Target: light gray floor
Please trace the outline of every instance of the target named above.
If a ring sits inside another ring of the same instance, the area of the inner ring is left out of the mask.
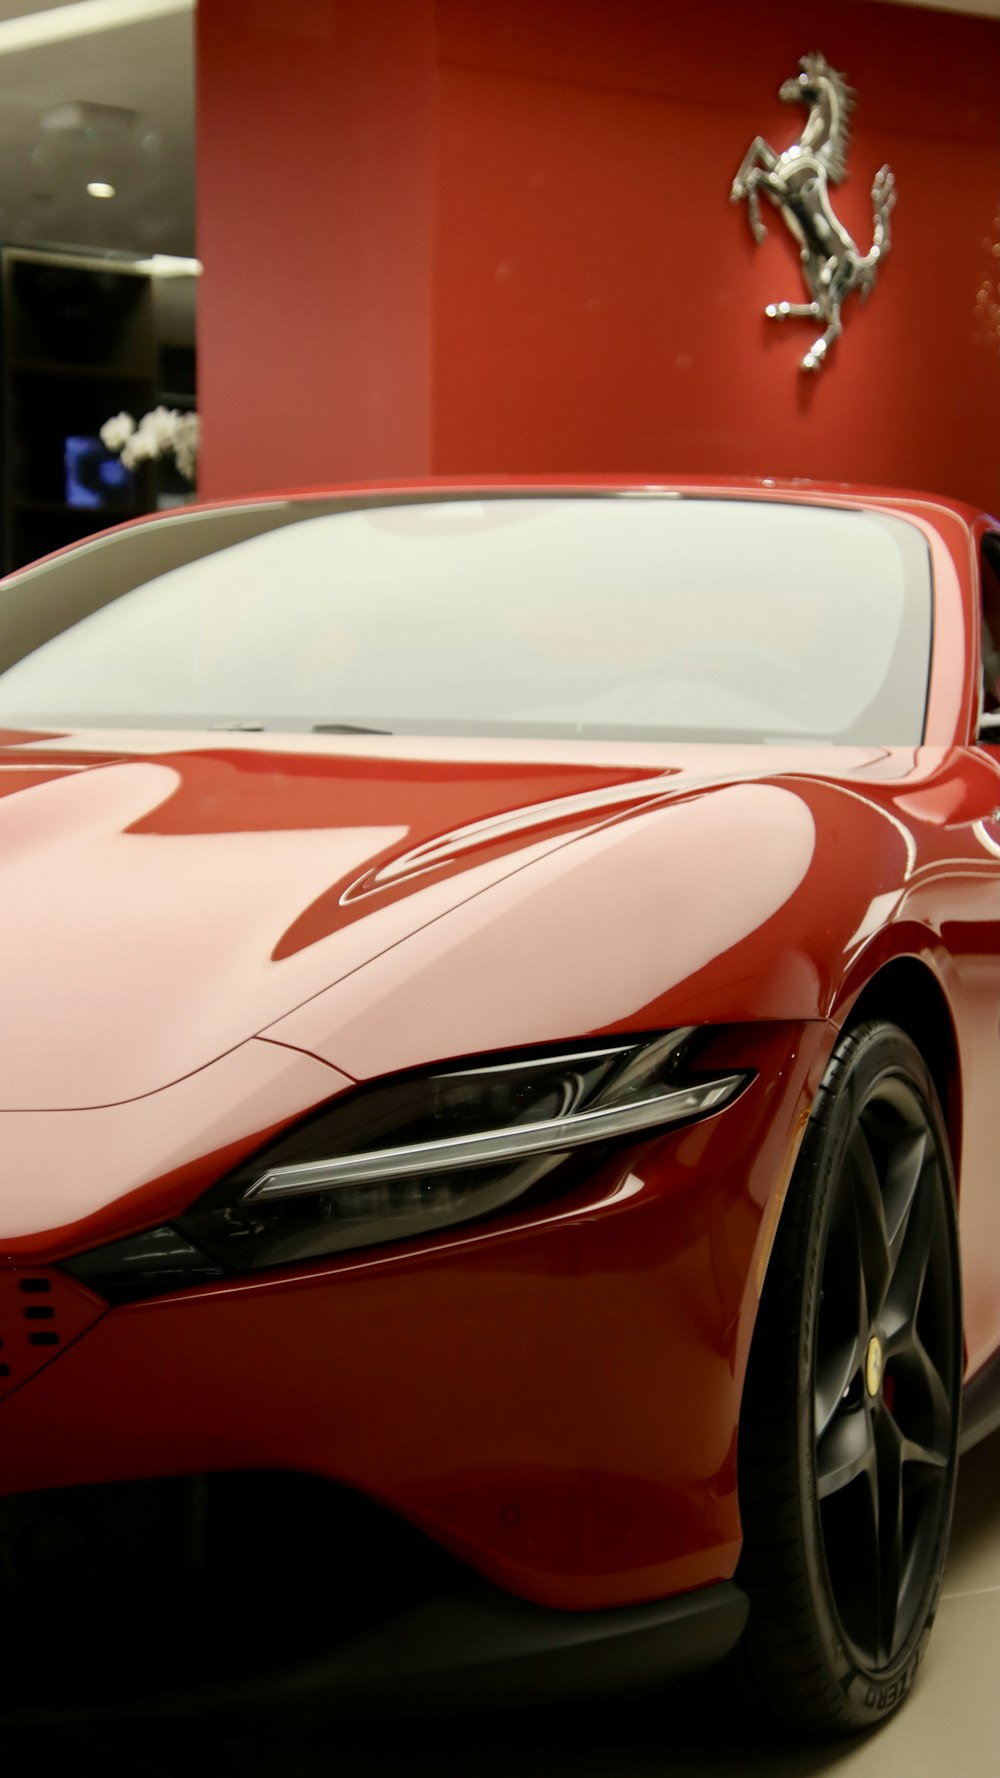
[[[830,1748],[791,1749],[764,1740],[725,1715],[708,1681],[701,1693],[681,1686],[656,1699],[517,1716],[468,1718],[344,1732],[331,1724],[297,1733],[292,1722],[260,1739],[231,1729],[185,1734],[183,1750],[158,1748],[140,1731],[130,1743],[64,1747],[60,1767],[82,1778],[190,1778],[209,1772],[216,1778],[411,1778],[742,1778],[825,1778],[1000,1778],[1000,1438],[999,1433],[970,1453],[962,1465],[952,1547],[941,1607],[922,1674],[905,1707],[882,1729],[864,1740]],[[38,1743],[17,1770],[48,1772]]]

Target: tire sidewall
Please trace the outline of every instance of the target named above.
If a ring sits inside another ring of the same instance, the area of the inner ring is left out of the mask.
[[[960,1277],[958,1263],[954,1182],[944,1121],[933,1082],[917,1049],[899,1028],[879,1022],[852,1032],[853,1053],[845,1057],[843,1044],[838,1045],[827,1077],[834,1089],[808,1129],[800,1162],[812,1176],[812,1223],[802,1281],[796,1431],[803,1550],[819,1640],[829,1665],[829,1677],[844,1696],[847,1715],[855,1726],[871,1726],[893,1711],[908,1694],[923,1656],[934,1619],[949,1534],[955,1480],[961,1355]],[[909,1638],[887,1668],[867,1669],[850,1646],[840,1622],[827,1569],[816,1482],[813,1424],[813,1369],[822,1276],[831,1221],[846,1150],[861,1111],[877,1085],[896,1078],[921,1100],[938,1149],[944,1183],[951,1202],[948,1223],[955,1305],[954,1376],[949,1380],[954,1404],[950,1480],[925,1587]]]

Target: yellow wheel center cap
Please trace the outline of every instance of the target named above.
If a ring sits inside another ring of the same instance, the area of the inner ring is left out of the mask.
[[[867,1349],[865,1363],[865,1377],[868,1394],[872,1397],[877,1396],[881,1386],[883,1370],[883,1355],[880,1341],[876,1336],[872,1336]]]

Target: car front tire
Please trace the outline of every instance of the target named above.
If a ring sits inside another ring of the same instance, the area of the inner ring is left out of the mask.
[[[750,1596],[750,1618],[739,1656],[742,1678],[767,1716],[799,1731],[845,1733],[876,1725],[900,1705],[910,1690],[931,1630],[942,1578],[954,1495],[961,1374],[960,1283],[954,1185],[946,1129],[930,1074],[912,1040],[890,1023],[871,1020],[840,1037],[819,1091],[783,1209],[753,1337],[741,1418],[738,1473],[745,1545],[737,1578]]]

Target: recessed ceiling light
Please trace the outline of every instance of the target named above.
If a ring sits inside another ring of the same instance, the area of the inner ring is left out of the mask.
[[[95,198],[106,199],[113,198],[116,194],[116,188],[110,183],[99,181],[92,181],[87,184],[87,193]]]

